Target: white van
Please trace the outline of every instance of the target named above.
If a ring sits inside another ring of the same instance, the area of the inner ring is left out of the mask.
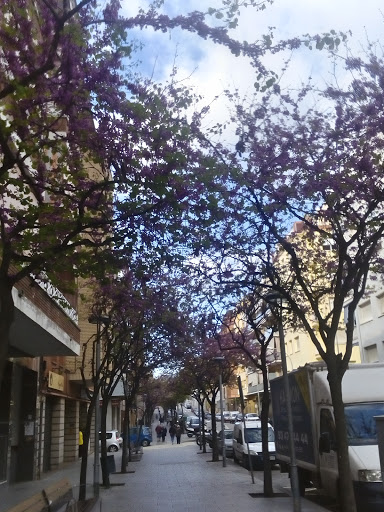
[[[249,467],[249,460],[247,446],[247,440],[248,442],[251,458],[252,467],[255,468],[263,465],[262,447],[262,440],[261,421],[245,421],[246,432],[244,437],[244,422],[239,422],[234,424],[233,445],[233,453],[234,461],[240,463],[245,467]],[[273,426],[268,423],[268,449],[272,463],[276,460],[275,447],[275,438]]]

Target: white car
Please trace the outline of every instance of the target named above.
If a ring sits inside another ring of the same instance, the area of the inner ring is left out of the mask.
[[[259,421],[247,421],[245,424],[245,433],[244,430],[244,422],[235,423],[233,437],[233,453],[234,461],[242,464],[244,467],[249,468],[248,446],[253,468],[263,467],[262,441],[261,422]],[[272,425],[268,424],[268,445],[269,457],[272,464],[275,464],[276,458],[275,437]]]
[[[258,414],[256,413],[246,413],[244,419],[247,421],[259,421],[260,419]]]
[[[113,430],[109,431],[106,431],[106,439],[107,451],[110,452],[117,452],[120,448],[123,442],[123,440],[118,430]],[[99,432],[99,440],[101,437],[101,432]],[[99,441],[99,446],[101,443],[101,441]]]

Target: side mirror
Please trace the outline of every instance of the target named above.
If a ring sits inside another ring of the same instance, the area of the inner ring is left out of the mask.
[[[320,454],[325,453],[330,453],[331,447],[330,439],[330,435],[329,432],[324,432],[320,434],[319,443],[319,452]]]

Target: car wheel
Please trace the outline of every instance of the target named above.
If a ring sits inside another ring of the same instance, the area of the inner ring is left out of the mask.
[[[115,445],[111,445],[108,449],[109,452],[116,452],[118,451],[118,447]]]
[[[148,440],[144,439],[141,444],[143,446],[141,447],[145,447],[149,446],[149,444]]]

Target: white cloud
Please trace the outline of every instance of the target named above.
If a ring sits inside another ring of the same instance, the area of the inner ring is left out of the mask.
[[[232,35],[240,40],[245,40],[251,43],[257,40],[268,31],[269,26],[275,26],[275,41],[304,34],[316,34],[328,32],[332,29],[339,31],[351,30],[353,35],[349,42],[355,52],[361,51],[368,38],[374,40],[380,38],[384,28],[384,19],[381,13],[382,0],[369,0],[363,4],[360,0],[277,0],[263,12],[257,12],[252,8],[245,9],[239,21],[239,25]],[[176,50],[178,55],[176,63],[179,69],[179,77],[183,78],[191,75],[189,82],[196,87],[209,103],[226,88],[240,88],[243,92],[252,91],[255,78],[255,71],[245,58],[236,58],[226,49],[196,36],[176,29],[170,34],[155,33],[149,29],[138,33],[139,38],[145,42],[146,47],[143,53],[143,69],[150,75],[155,68],[154,78],[163,80],[170,75]],[[331,68],[325,52],[304,50],[298,52],[293,59],[292,66],[285,79],[285,83],[294,86],[306,81],[309,75],[323,84],[331,79]],[[165,0],[164,10],[174,14],[184,13],[222,4],[218,0]],[[226,101],[217,101],[212,105],[213,119],[223,121],[228,115]],[[122,0],[123,8],[128,14],[134,14],[139,6],[148,5],[149,1],[137,0]],[[275,67],[278,72],[282,61],[281,56],[265,59],[265,63]]]

